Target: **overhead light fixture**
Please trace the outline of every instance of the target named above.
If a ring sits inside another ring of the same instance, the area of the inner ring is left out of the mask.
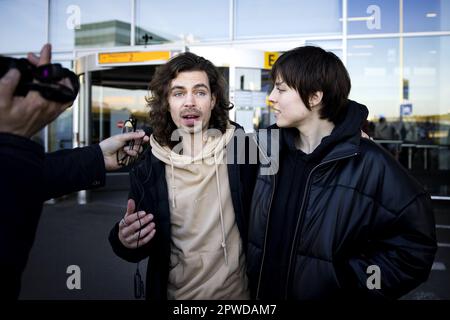
[[[429,18],[433,18],[437,16],[437,13],[431,12],[427,13],[426,12],[426,17]]]
[[[372,56],[372,52],[348,52],[347,55],[348,56],[363,57],[368,56]]]
[[[371,21],[375,19],[373,16],[368,16],[366,17],[349,17],[348,16],[347,21],[351,22],[352,21]],[[339,22],[342,22],[343,20],[343,18],[339,18]]]
[[[353,45],[352,47],[355,49],[372,49],[374,46],[370,44],[361,44],[359,45]]]

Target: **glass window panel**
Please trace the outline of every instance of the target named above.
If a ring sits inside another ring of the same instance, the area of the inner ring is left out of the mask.
[[[348,34],[366,34],[389,33],[395,33],[399,32],[399,0],[348,0]]]
[[[137,119],[139,128],[145,125],[148,115],[145,98],[148,94],[148,91],[144,89],[127,89],[93,85],[92,88],[92,114],[93,118],[92,137],[92,143],[96,143],[111,136],[123,132],[119,124],[133,116]]]
[[[111,136],[122,132],[121,124],[131,116],[135,117],[138,121],[138,127],[142,127],[145,123],[148,117],[148,111],[146,105],[145,97],[149,94],[148,89],[148,84],[156,66],[136,66],[120,67],[104,70],[91,72],[92,92],[92,128],[91,142],[96,143]]]
[[[404,31],[409,32],[443,31],[450,31],[450,0],[429,0],[425,1],[421,0],[404,0]]]
[[[266,94],[261,92],[261,69],[245,68],[236,68],[235,77],[236,88],[234,106],[235,104],[235,121],[241,124],[246,132],[252,132],[254,129],[255,116],[256,116],[258,107],[263,107],[254,104],[261,104],[261,94],[265,98]]]
[[[420,146],[411,150],[410,162],[413,170],[423,173],[420,178],[430,192],[435,195],[450,196],[450,182],[448,178],[450,173],[450,89],[450,63],[448,58],[450,54],[450,36],[441,37],[417,37],[404,39],[404,78],[408,83],[407,101],[412,107],[412,115],[404,117],[407,140],[411,140]]]
[[[14,52],[39,51],[46,40],[46,26],[47,22],[45,18],[47,14],[47,6],[46,1],[34,0],[2,0],[0,3],[0,53]]]
[[[50,40],[55,50],[71,50],[75,47],[107,47],[129,45],[130,41],[131,6],[129,0],[118,0],[114,1],[100,0],[95,1],[87,0],[54,0],[50,2]]]
[[[195,0],[187,1],[183,0],[161,1],[138,1],[136,3],[136,44],[145,44],[144,36],[148,35],[147,44],[184,40],[188,41],[229,39],[229,0],[217,0],[213,1],[203,0]]]
[[[353,82],[350,98],[368,105],[370,116],[375,139],[407,141],[409,145],[403,146],[389,142],[381,144],[386,148],[425,185],[433,195],[449,195],[450,186],[443,172],[449,172],[450,166],[450,104],[450,65],[447,58],[450,54],[450,37],[416,37],[403,39],[403,69],[400,68],[399,51],[400,42],[398,38],[388,39],[348,40],[348,69]],[[377,136],[382,126],[378,120],[382,117],[386,117],[389,136]]]
[[[236,2],[236,37],[239,38],[269,36],[286,36],[310,34],[333,34],[340,33],[342,29],[342,24],[339,20],[341,16],[341,10],[342,6],[340,0],[319,0],[312,2],[304,0],[282,0],[278,1],[266,0],[242,0]]]
[[[58,118],[49,125],[49,150],[50,152],[62,149],[71,149],[73,144],[72,138],[73,130],[73,108],[71,107],[63,112]]]
[[[350,98],[362,103],[368,107],[370,112],[369,117],[376,118],[383,116],[389,119],[396,119],[399,115],[400,91],[399,68],[399,39],[370,39],[358,40],[348,40],[348,56],[347,67],[351,78],[352,86]]]
[[[50,152],[62,149],[71,149],[73,145],[72,137],[73,133],[73,106],[64,111],[64,112],[48,126],[48,135],[49,141],[48,151]],[[69,61],[58,61],[56,62],[62,64],[64,68],[72,69],[72,63]]]
[[[432,129],[434,132],[419,132],[415,134],[415,140],[422,140],[435,143],[446,144],[450,144],[449,130],[450,128],[450,90],[450,63],[448,58],[450,55],[450,37],[418,37],[416,38],[405,38],[404,43],[404,77],[407,81],[408,85],[408,102],[412,104],[412,115],[408,117],[418,124],[423,124],[421,130]]]

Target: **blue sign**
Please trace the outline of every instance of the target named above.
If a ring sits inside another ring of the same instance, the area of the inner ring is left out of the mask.
[[[400,107],[400,114],[403,116],[408,116],[412,114],[413,108],[411,103],[406,103],[408,104],[401,104]]]

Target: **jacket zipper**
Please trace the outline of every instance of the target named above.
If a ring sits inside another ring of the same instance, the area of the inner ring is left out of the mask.
[[[284,299],[287,299],[288,296],[289,280],[291,272],[291,268],[294,252],[296,240],[298,233],[300,222],[302,215],[307,194],[309,193],[309,185],[310,179],[315,170],[320,167],[326,164],[355,156],[359,153],[352,153],[354,154],[344,156],[326,161],[315,166],[311,171],[308,176],[307,181],[305,185],[305,190],[302,201],[301,207],[299,213],[295,231],[289,260],[288,269],[285,288],[285,295]]]
[[[259,300],[259,293],[261,280],[264,262],[265,256],[266,251],[267,237],[269,222],[269,218],[271,210],[272,201],[274,196],[275,191],[276,175],[274,175],[273,178],[273,186],[270,200],[268,209],[266,226],[264,239],[263,252],[258,281],[256,299]]]

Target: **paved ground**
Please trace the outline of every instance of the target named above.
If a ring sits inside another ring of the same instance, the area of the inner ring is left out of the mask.
[[[21,299],[134,299],[133,292],[133,279],[136,265],[122,260],[116,256],[112,251],[107,238],[111,228],[123,215],[127,198],[127,192],[98,192],[92,195],[92,201],[87,205],[77,205],[74,197],[65,200],[52,205],[46,205],[38,229],[36,238],[22,282]],[[78,265],[81,270],[81,290],[69,290],[66,285],[66,281],[69,276],[66,272],[69,265]],[[142,264],[141,271],[145,275],[146,264]]]
[[[32,250],[23,278],[21,299],[134,299],[133,292],[133,278],[136,265],[124,261],[115,256],[110,247],[107,239],[109,231],[113,224],[120,219],[125,211],[127,192],[110,190],[91,194],[91,202],[87,205],[77,205],[74,196],[50,205],[45,206],[37,233],[35,244]],[[433,270],[428,281],[403,298],[406,299],[450,299],[450,202],[435,202],[435,213],[436,217],[438,241],[441,245],[438,250]],[[66,281],[69,276],[66,272],[69,265],[78,265],[81,270],[81,290],[69,290],[66,285]],[[140,265],[141,273],[145,277],[146,263]]]

